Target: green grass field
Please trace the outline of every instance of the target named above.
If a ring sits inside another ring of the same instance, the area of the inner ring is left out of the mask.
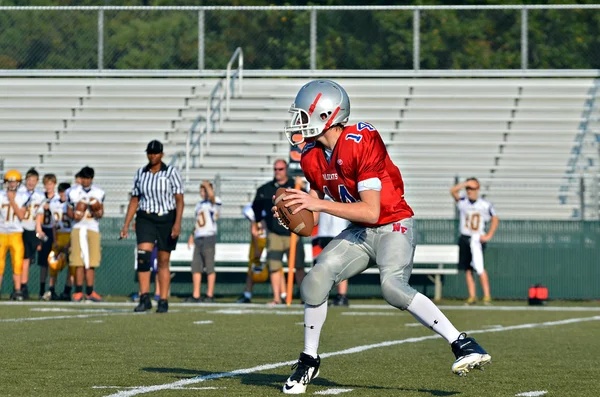
[[[133,303],[84,304],[27,302],[23,303],[0,302],[1,366],[0,396],[207,396],[273,396],[282,394],[280,390],[303,346],[302,310],[300,306],[270,308],[260,304],[242,305],[220,303],[209,305],[177,304],[174,298],[168,314],[133,314]],[[353,301],[350,308],[330,308],[321,341],[321,375],[308,387],[307,394],[335,394],[346,396],[514,396],[525,393],[546,391],[548,396],[600,396],[597,365],[600,348],[600,305],[551,304],[544,310],[531,310],[522,303],[471,308],[443,305],[442,309],[460,330],[469,331],[492,354],[493,362],[483,371],[472,372],[467,377],[456,377],[450,370],[454,357],[448,345],[414,320],[408,313],[396,311],[379,300]]]

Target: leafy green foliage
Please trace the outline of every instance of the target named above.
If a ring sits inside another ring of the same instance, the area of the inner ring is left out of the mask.
[[[521,10],[420,10],[419,64],[422,69],[508,69],[521,67]],[[243,47],[246,67],[250,69],[307,69],[310,65],[310,11],[238,11],[213,10],[205,12],[205,68],[222,69],[236,47]],[[0,69],[92,69],[98,67],[98,11],[44,11],[2,10],[0,14]],[[317,69],[411,69],[413,65],[413,11],[320,10],[317,14]],[[127,11],[106,10],[104,14],[104,67],[111,69],[194,69],[198,67],[198,13],[190,10]],[[536,10],[528,12],[528,63],[530,68],[600,68],[600,39],[596,33],[600,20],[600,10],[589,9],[561,10]],[[0,0],[0,5],[109,5],[113,6],[218,5],[248,5],[248,2],[217,0],[208,1],[138,0],[82,0],[46,0],[30,1]],[[392,1],[351,1],[343,5],[374,5],[399,4]],[[284,1],[257,0],[252,5],[286,5]],[[409,1],[404,4],[445,4],[440,1]],[[482,5],[482,1],[468,0],[454,3]],[[317,4],[340,5],[341,1],[329,0]],[[294,5],[311,5],[307,0]]]

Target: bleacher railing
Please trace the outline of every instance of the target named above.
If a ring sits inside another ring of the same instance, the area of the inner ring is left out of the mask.
[[[548,71],[556,69],[595,70],[600,67],[600,57],[592,50],[600,9],[600,4],[508,5],[353,6],[72,6],[0,6],[0,18],[3,34],[0,38],[0,75],[57,75],[85,75],[91,72],[107,75],[146,75],[167,74],[183,76],[221,76],[227,55],[237,47],[243,47],[247,53],[246,69],[269,71],[364,70],[425,72],[439,70],[472,72],[478,70]]]

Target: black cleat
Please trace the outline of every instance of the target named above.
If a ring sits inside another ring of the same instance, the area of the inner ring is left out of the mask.
[[[22,291],[13,291],[13,292],[10,297],[10,300],[18,301],[22,301],[24,300]]]
[[[346,295],[337,294],[335,297],[329,304],[329,306],[343,306],[348,307],[349,305],[349,301]]]
[[[20,293],[21,291],[22,300],[28,300],[29,298],[29,294],[28,287],[27,285],[23,285],[22,284]]]
[[[283,394],[301,394],[305,393],[308,384],[319,375],[320,357],[314,358],[304,353],[301,353],[298,362],[291,367],[296,370],[287,380],[283,388]]]
[[[138,305],[134,308],[134,312],[144,312],[148,310],[152,309],[152,305],[150,297],[151,296],[147,293],[140,295],[140,299]]]
[[[215,301],[215,300],[214,296],[206,296],[202,298],[202,302],[207,303],[214,303]]]
[[[247,296],[242,295],[236,302],[237,303],[251,303],[251,299],[246,297]]]
[[[456,360],[452,366],[452,372],[460,376],[465,376],[472,368],[481,369],[482,366],[491,362],[491,356],[472,338],[466,336],[466,333],[461,333],[458,339],[451,344],[452,350],[456,358]]]
[[[199,297],[200,298],[196,298],[192,296],[191,297],[187,297],[184,301],[186,303],[201,303],[202,301],[203,300]]]
[[[168,301],[165,299],[160,299],[158,302],[156,313],[167,313],[168,311]]]
[[[64,292],[59,296],[58,296],[56,300],[61,301],[71,301],[71,295]]]

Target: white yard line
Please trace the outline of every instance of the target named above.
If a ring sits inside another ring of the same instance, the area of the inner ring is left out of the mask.
[[[441,310],[510,311],[526,311],[577,312],[600,312],[600,306],[551,306],[552,302],[547,306],[529,306],[524,302],[522,306],[517,305],[513,306],[491,305],[492,306],[438,305]],[[102,302],[98,303],[86,302],[66,302],[54,301],[50,302],[30,301],[17,302],[13,301],[0,301],[0,306],[9,306],[68,307],[88,308],[97,307],[116,307],[135,308],[136,302]],[[298,304],[293,304],[287,308],[285,305],[270,307],[265,304],[212,303],[187,303],[169,302],[169,307],[192,308],[217,308],[262,309],[266,311],[283,311],[291,309],[303,309],[304,305]],[[386,304],[351,304],[349,309],[392,310],[398,309]]]
[[[225,389],[225,387],[173,387],[173,388],[169,390],[210,390]],[[132,387],[112,386],[93,386],[92,389],[133,389],[137,387]]]
[[[42,317],[13,318],[7,319],[0,319],[0,323],[7,323],[16,322],[16,323],[32,321],[60,320],[71,319],[84,319],[94,317],[104,316],[127,315],[132,315],[135,313],[123,312],[119,312],[117,313],[107,313],[91,314],[69,315],[52,316]]]
[[[401,311],[391,312],[386,312],[381,311],[377,312],[344,312],[340,313],[343,315],[350,316],[401,316],[402,312]]]
[[[189,385],[200,383],[209,380],[230,377],[269,370],[294,364],[297,360],[288,361],[262,365],[244,369],[240,369],[229,372],[219,373],[180,380],[175,382],[150,386],[141,386],[133,389],[120,391],[116,393],[108,395],[107,397],[128,397],[163,390],[183,387]],[[576,318],[563,320],[538,323],[530,323],[491,329],[485,329],[465,331],[469,334],[499,332],[523,329],[528,329],[561,325],[600,320],[600,316],[592,316],[594,317]],[[320,354],[321,359],[336,356],[357,353],[377,348],[403,344],[408,343],[415,343],[432,339],[441,338],[437,335],[430,335],[428,336],[411,338],[359,346],[335,352]]]
[[[542,396],[548,393],[548,391],[532,391],[530,392],[526,392],[517,394],[514,396],[521,397],[535,397]]]
[[[318,391],[312,394],[319,395],[335,395],[339,394],[353,391],[353,389],[345,389],[337,388],[333,388],[331,389],[327,389],[322,391]]]
[[[266,309],[262,310],[258,309],[222,309],[220,310],[208,311],[208,313],[223,314],[234,315],[257,314],[285,315],[304,315],[304,310],[272,310]]]

